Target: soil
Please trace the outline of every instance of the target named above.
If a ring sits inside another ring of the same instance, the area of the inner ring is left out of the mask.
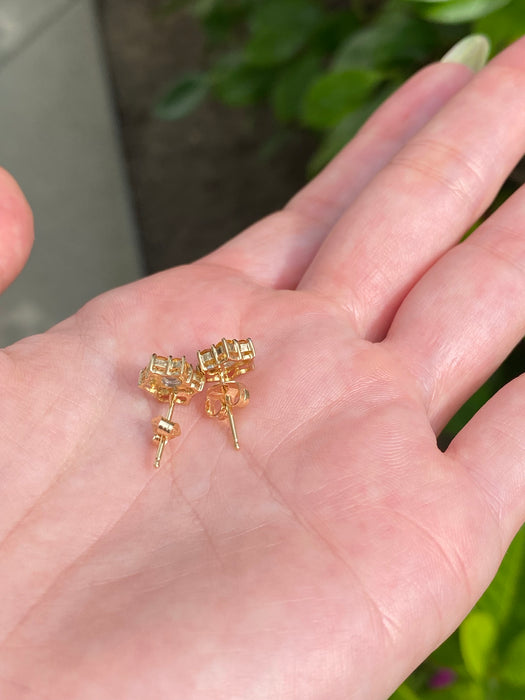
[[[98,0],[98,7],[110,72],[114,86],[124,148],[143,245],[143,250],[147,272],[153,272],[193,260],[215,248],[253,222],[282,206],[304,184],[307,161],[313,150],[312,138],[298,133],[270,158],[261,156],[261,151],[275,133],[275,125],[271,116],[263,110],[251,111],[234,110],[210,101],[186,118],[173,122],[161,121],[154,116],[152,109],[155,102],[183,71],[205,67],[205,48],[202,34],[197,23],[183,12],[160,17],[152,0]]]

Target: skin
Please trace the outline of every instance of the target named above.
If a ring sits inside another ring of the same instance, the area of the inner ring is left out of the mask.
[[[483,382],[525,333],[525,191],[518,191],[464,243],[457,242],[489,203],[525,148],[525,40],[520,40],[475,76],[464,66],[440,63],[426,68],[394,95],[325,171],[279,212],[260,222],[206,258],[106,293],[45,334],[23,340],[1,352],[0,569],[0,695],[3,699],[160,700],[383,700],[459,624],[493,577],[506,548],[525,518],[525,380],[521,376],[496,395],[442,453],[435,436],[461,403]],[[166,447],[161,470],[153,470],[150,419],[167,408],[136,388],[138,373],[153,352],[189,357],[223,337],[253,339],[257,350],[256,369],[242,378],[253,396],[249,406],[235,413],[242,450],[234,451],[227,425],[205,418],[202,395],[173,413],[183,433]],[[29,252],[32,236],[29,208],[10,177],[0,175],[1,280],[4,287],[16,276]]]

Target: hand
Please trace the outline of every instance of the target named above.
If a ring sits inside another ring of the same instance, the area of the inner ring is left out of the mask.
[[[525,44],[522,39],[474,77],[463,65],[435,64],[420,72],[382,107],[347,148],[281,212],[262,221],[203,260],[106,293],[45,334],[19,342],[0,354],[2,508],[0,514],[0,695],[3,699],[138,700],[316,700],[382,700],[459,624],[489,582],[525,514],[525,384],[522,376],[506,387],[483,408],[443,454],[436,446],[436,434],[465,399],[484,381],[525,333],[525,192],[518,192],[463,243],[458,240],[486,208],[525,149]],[[257,368],[243,379],[253,396],[249,406],[236,414],[241,450],[234,451],[227,425],[206,418],[201,395],[173,414],[183,433],[166,448],[161,469],[154,471],[150,419],[165,408],[137,389],[138,373],[153,352],[189,357],[223,337],[254,339]],[[21,266],[30,242],[28,211],[11,179],[1,179],[5,286]]]

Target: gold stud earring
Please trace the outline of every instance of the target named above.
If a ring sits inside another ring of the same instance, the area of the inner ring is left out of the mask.
[[[255,349],[251,339],[241,340],[230,340],[223,338],[220,342],[198,353],[199,366],[207,382],[219,382],[207,390],[205,409],[208,416],[222,420],[228,418],[233,438],[235,448],[240,450],[240,447],[233,415],[232,409],[245,406],[249,400],[249,393],[246,387],[239,382],[234,382],[234,378],[253,369],[254,365]]]
[[[153,354],[148,366],[141,371],[139,377],[139,387],[151,393],[160,401],[169,403],[169,408],[166,417],[158,417],[152,420],[154,431],[153,441],[158,444],[154,467],[159,468],[164,449],[167,442],[180,434],[180,426],[171,420],[175,404],[187,404],[196,393],[202,391],[205,381],[204,376],[200,370],[193,367],[184,357],[178,358],[158,356]]]

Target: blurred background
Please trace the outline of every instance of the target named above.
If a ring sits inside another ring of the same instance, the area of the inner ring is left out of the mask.
[[[348,141],[371,112],[412,73],[429,62],[437,60],[459,39],[475,31],[489,36],[494,53],[525,33],[525,0],[0,0],[0,163],[17,178],[32,205],[36,220],[36,242],[28,267],[0,300],[0,341],[4,346],[26,335],[41,332],[72,313],[93,296],[149,273],[194,260],[263,216],[280,207]],[[447,700],[525,700],[525,534],[519,533],[492,586],[456,633],[415,672],[395,695],[396,700],[435,699]],[[439,438],[444,447],[467,420],[503,384],[524,370],[523,341],[496,373],[462,409]],[[495,204],[500,203],[524,181],[524,167],[520,163],[503,188]]]

